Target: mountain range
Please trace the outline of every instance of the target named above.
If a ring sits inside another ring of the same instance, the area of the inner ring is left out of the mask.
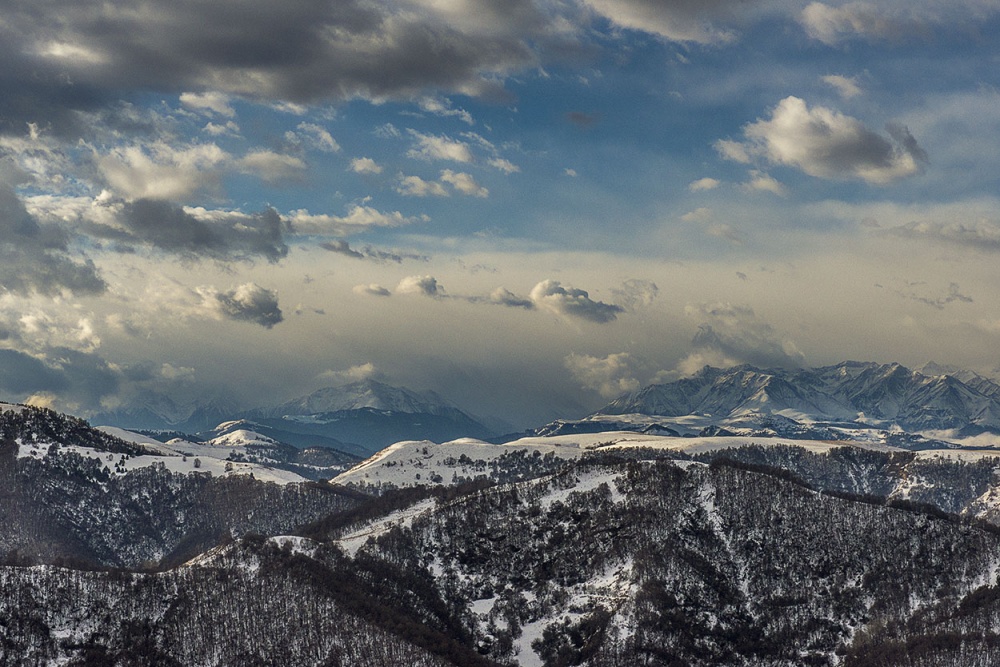
[[[218,424],[195,435],[163,431],[140,434],[116,427],[93,428],[83,420],[35,407],[0,404],[0,667],[26,664],[242,667],[246,665],[488,667],[790,666],[842,667],[993,666],[1000,656],[1000,438],[995,438],[998,386],[987,378],[950,369],[849,362],[819,369],[706,368],[693,377],[623,395],[587,419],[555,421],[530,433],[487,441],[466,434],[450,440],[414,437],[432,416],[461,431],[461,419],[441,397],[368,383],[341,392],[327,391]],[[281,429],[359,422],[365,414],[410,434],[360,461],[333,448],[291,443],[287,437],[321,437]]]
[[[1000,433],[1000,385],[972,373],[938,372],[944,370],[930,364],[922,370],[911,370],[898,364],[845,362],[837,365],[811,369],[761,369],[746,365],[725,369],[706,367],[694,376],[664,384],[655,384],[622,395],[598,411],[598,415],[638,414],[671,417],[694,415],[718,419],[732,419],[757,414],[776,415],[807,423],[849,423],[861,426],[902,429],[911,432],[954,430],[965,435],[987,432]]]

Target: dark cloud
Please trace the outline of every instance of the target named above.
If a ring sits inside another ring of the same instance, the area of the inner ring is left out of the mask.
[[[96,354],[59,347],[45,349],[44,358],[38,358],[14,349],[0,349],[0,389],[17,400],[23,400],[35,394],[49,394],[57,397],[61,403],[86,408],[98,407],[102,398],[115,394],[120,386],[120,374],[102,358]]]
[[[350,246],[346,240],[335,240],[328,242],[321,243],[320,247],[328,251],[344,255],[352,258],[370,260],[378,262],[393,262],[399,264],[406,260],[428,261],[428,257],[422,255],[384,251],[368,246],[359,250]]]
[[[586,320],[598,323],[607,323],[615,320],[625,310],[621,306],[609,304],[591,299],[586,291],[570,287],[563,287],[558,281],[546,280],[537,284],[532,290],[530,296],[536,307],[547,309],[557,314]]]
[[[269,329],[283,321],[283,314],[279,307],[277,293],[262,287],[254,283],[246,283],[232,290],[214,295],[217,305],[218,312],[229,319],[255,323]]]
[[[938,297],[927,296],[919,293],[913,288],[924,284],[922,283],[909,283],[906,290],[896,290],[896,294],[905,299],[915,301],[942,310],[948,305],[954,303],[973,303],[973,298],[961,293],[960,286],[956,283],[950,283],[949,287],[948,294]]]
[[[432,89],[486,96],[503,96],[499,79],[511,72],[538,63],[538,49],[567,43],[551,21],[532,0],[470,0],[458,8],[419,4],[406,12],[390,1],[340,0],[336,2],[243,0],[231,4],[207,0],[134,3],[116,0],[96,5],[65,0],[12,0],[4,3],[4,21],[0,28],[0,117],[9,122],[8,131],[23,132],[23,123],[42,121],[68,129],[78,122],[73,111],[95,109],[121,97],[123,90],[191,91],[208,89],[250,98],[307,103],[328,100],[411,98]]]
[[[79,294],[99,294],[105,291],[106,285],[91,260],[74,261],[69,255],[68,237],[64,231],[53,225],[41,225],[27,210],[13,189],[0,183],[0,288],[23,294],[36,293],[47,295],[55,295],[65,290]]]
[[[64,390],[68,385],[65,377],[57,370],[51,368],[42,361],[22,352],[10,349],[0,349],[0,386],[6,391],[23,398],[27,395],[38,392],[52,392]]]
[[[283,239],[284,222],[273,208],[255,214],[223,213],[202,219],[169,202],[149,199],[140,199],[124,204],[120,218],[125,229],[118,230],[102,227],[96,228],[95,233],[118,241],[151,246],[156,249],[192,258],[208,258],[222,261],[250,259],[261,256],[274,263],[287,255],[288,248]]]
[[[535,309],[535,304],[531,299],[520,297],[503,287],[499,287],[491,293],[488,301],[493,304],[526,309],[531,310]]]

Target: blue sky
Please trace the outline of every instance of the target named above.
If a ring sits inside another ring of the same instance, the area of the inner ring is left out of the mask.
[[[161,395],[182,403],[223,396],[250,408],[367,376],[443,394],[467,409],[525,426],[594,409],[622,391],[692,373],[704,364],[814,366],[852,359],[920,365],[931,360],[997,377],[1000,310],[995,295],[1000,244],[1000,93],[997,88],[1000,2],[702,2],[642,0],[434,0],[83,2],[11,0],[0,24],[0,206],[0,394],[85,415]]]

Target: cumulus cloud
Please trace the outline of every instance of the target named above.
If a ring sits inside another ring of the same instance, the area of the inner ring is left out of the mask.
[[[587,291],[570,287],[564,287],[557,281],[551,279],[540,282],[531,290],[530,297],[537,307],[547,310],[561,316],[576,318],[598,323],[607,323],[615,320],[620,313],[624,312],[624,308],[591,299]]]
[[[688,189],[693,192],[705,191],[712,190],[718,187],[722,183],[718,180],[710,177],[705,177],[692,182],[688,185]]]
[[[362,253],[351,248],[347,241],[338,239],[330,242],[325,242],[320,245],[323,249],[357,259],[364,259],[365,255]]]
[[[776,179],[765,172],[757,170],[750,170],[748,180],[741,184],[741,188],[746,192],[765,192],[780,196],[786,196],[787,192],[786,187]]]
[[[326,128],[314,123],[303,122],[298,124],[297,132],[289,131],[285,134],[286,140],[295,145],[309,148],[323,152],[332,153],[340,152],[341,147]]]
[[[51,296],[57,295],[64,291],[80,294],[99,294],[104,292],[107,285],[90,259],[76,260],[70,255],[68,235],[55,225],[41,224],[28,210],[12,188],[0,183],[0,289],[22,294],[36,293]]]
[[[768,323],[759,318],[750,306],[726,303],[707,303],[687,306],[685,310],[688,316],[698,320],[698,329],[692,340],[693,351],[677,368],[685,375],[707,364],[723,367],[746,363],[762,367],[800,367],[804,357],[792,340],[782,336]]]
[[[479,185],[475,180],[472,175],[462,172],[456,172],[446,169],[441,172],[441,180],[446,183],[450,184],[456,191],[466,195],[482,198],[488,197],[489,193],[488,189]]]
[[[383,169],[374,159],[366,157],[352,159],[350,166],[350,170],[359,174],[369,174],[376,175],[382,173]]]
[[[200,292],[214,310],[223,317],[236,321],[244,321],[254,323],[269,329],[284,319],[278,304],[277,292],[262,287],[251,281],[226,292],[219,292],[211,288],[202,288]]]
[[[231,156],[214,143],[171,146],[164,142],[154,142],[147,145],[131,145],[116,147],[104,154],[96,156],[95,162],[100,176],[117,194],[127,199],[143,199],[180,200],[199,193],[213,193],[218,189],[224,168],[231,162]]]
[[[464,163],[473,162],[474,157],[468,143],[445,136],[423,134],[412,129],[408,131],[414,139],[414,144],[407,154],[411,158],[426,160],[443,160]]]
[[[488,300],[492,304],[518,308],[522,308],[528,310],[533,310],[535,306],[534,302],[530,299],[520,297],[503,287],[497,287],[490,295]]]
[[[441,183],[434,181],[428,181],[416,175],[406,176],[400,174],[396,191],[404,196],[425,197],[429,196],[446,197],[450,195]]]
[[[404,294],[413,294],[426,296],[434,298],[443,296],[443,289],[435,278],[429,275],[422,276],[409,276],[401,279],[396,288],[397,293]]]
[[[601,396],[611,399],[624,393],[638,390],[641,386],[639,380],[634,377],[634,362],[629,353],[609,354],[606,358],[571,353],[564,358],[564,365],[578,383],[585,388],[597,391]]]
[[[759,120],[744,127],[745,142],[723,140],[716,143],[717,150],[727,159],[747,163],[758,157],[770,163],[795,167],[814,177],[833,179],[858,179],[874,184],[883,185],[920,172],[928,157],[906,128],[895,124],[887,126],[888,138],[869,129],[858,120],[827,108],[818,106],[811,109],[798,97],[786,97],[774,108],[770,118]]]

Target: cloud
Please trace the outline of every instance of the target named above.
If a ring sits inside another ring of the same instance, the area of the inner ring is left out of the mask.
[[[322,152],[333,153],[340,152],[341,148],[339,144],[332,136],[326,128],[314,123],[303,122],[298,124],[297,128],[298,132],[287,131],[284,137],[295,145],[314,149]]]
[[[144,245],[190,258],[205,258],[223,261],[248,260],[260,256],[274,263],[287,255],[288,249],[283,240],[284,223],[276,211],[269,209],[253,214],[197,208],[182,208],[165,201],[149,199],[141,199],[121,204],[115,221],[118,226],[96,225],[91,229],[93,233],[122,243]]]
[[[885,230],[884,234],[892,237],[937,243],[943,243],[984,252],[1000,252],[1000,223],[987,219],[981,218],[972,220],[964,220],[952,222],[914,221]]]
[[[476,124],[471,115],[463,109],[456,109],[452,107],[451,101],[445,98],[437,97],[424,97],[418,101],[418,105],[421,110],[438,116],[449,117],[456,117],[470,126]]]
[[[659,294],[659,287],[652,281],[640,279],[630,279],[623,282],[620,288],[611,289],[617,303],[627,310],[634,311],[651,306]]]
[[[746,192],[766,192],[782,197],[787,195],[787,191],[784,185],[767,173],[757,170],[751,170],[747,181],[741,184],[741,188]]]
[[[396,191],[405,196],[425,197],[429,196],[446,197],[450,195],[441,183],[434,181],[427,181],[416,175],[406,176],[400,174]]]
[[[306,168],[305,162],[300,158],[263,149],[257,149],[249,152],[236,162],[237,169],[244,173],[255,176],[268,183],[280,183],[294,181],[301,178]]]
[[[497,287],[489,296],[489,303],[510,307],[521,308],[528,310],[533,310],[536,304],[530,299],[520,297],[503,287]]]
[[[243,321],[255,323],[268,329],[283,321],[283,314],[279,307],[277,293],[251,282],[246,283],[226,292],[218,292],[211,288],[202,288],[200,291],[209,301],[214,310],[224,317],[236,321]]]
[[[30,213],[12,188],[0,182],[0,289],[21,294],[36,293],[53,297],[64,291],[82,295],[103,293],[107,286],[93,262],[88,259],[77,261],[70,256],[67,234],[55,225],[41,223]]]
[[[720,0],[708,0],[701,2],[663,2],[659,0],[583,0],[586,5],[618,27],[642,31],[670,41],[706,44],[716,44],[732,42],[736,35],[730,30],[713,25],[714,20],[729,18],[731,4]]]
[[[564,365],[578,383],[585,388],[597,391],[602,396],[609,399],[614,398],[624,393],[638,390],[641,386],[639,380],[634,377],[634,362],[629,353],[611,354],[604,358],[572,353],[564,357]]]
[[[684,374],[689,374],[707,363],[713,365],[725,367],[745,363],[761,367],[800,367],[805,357],[793,342],[777,333],[771,325],[759,318],[750,306],[725,303],[707,303],[687,306],[685,310],[687,315],[699,321],[698,329],[692,340],[693,351],[677,368]]]
[[[692,182],[688,186],[689,191],[695,192],[712,190],[717,188],[722,183],[718,180],[713,178],[705,177]]]
[[[869,129],[856,119],[824,107],[809,109],[804,101],[795,97],[786,97],[772,111],[771,118],[754,122],[742,128],[747,141],[742,143],[726,140],[716,141],[716,149],[727,159],[749,164],[756,156],[771,163],[796,167],[812,176],[829,179],[859,179],[872,184],[883,185],[920,172],[927,161],[927,155],[905,127],[893,124],[887,125],[888,139]]]
[[[836,7],[819,2],[812,2],[801,11],[798,20],[810,37],[831,46],[854,39],[899,41],[911,36],[927,36],[936,25],[953,22],[970,24],[982,19],[995,10],[989,3],[932,3],[928,6],[915,2],[895,6],[887,4],[879,5],[860,2],[849,2]]]
[[[446,169],[441,172],[441,180],[446,183],[450,184],[457,191],[466,195],[482,198],[488,197],[489,193],[488,189],[479,185],[471,175],[463,172],[456,172]]]
[[[4,68],[0,75],[0,90],[20,89],[18,95],[0,97],[0,116],[3,132],[43,118],[63,131],[80,126],[78,112],[122,99],[122,89],[150,91],[184,90],[185,105],[194,110],[229,117],[228,99],[237,98],[299,106],[323,101],[340,102],[360,98],[376,101],[424,98],[430,89],[495,99],[503,98],[502,80],[511,74],[536,65],[547,48],[563,48],[575,41],[577,30],[557,13],[530,0],[510,0],[499,5],[487,0],[467,0],[460,3],[340,1],[332,3],[295,0],[278,6],[265,0],[246,0],[236,12],[213,3],[139,5],[124,11],[112,4],[95,8],[65,1],[40,7],[30,0],[11,0],[4,15]]]
[[[229,96],[222,93],[207,91],[202,93],[192,92],[184,92],[179,97],[180,102],[185,106],[196,111],[210,115],[214,114],[230,118],[235,117],[236,113],[234,109],[231,105]]]
[[[443,160],[464,163],[473,163],[474,157],[468,143],[445,136],[423,134],[412,129],[408,131],[415,140],[414,146],[408,151],[407,155],[412,158],[430,161],[437,160]]]
[[[896,290],[895,293],[902,298],[920,303],[942,310],[948,305],[955,302],[964,303],[974,303],[973,298],[961,293],[961,287],[956,283],[952,282],[949,286],[948,294],[940,297],[929,297],[917,293],[913,288],[923,283],[907,283],[907,290]]]
[[[425,222],[429,220],[427,216],[408,217],[397,211],[386,213],[369,206],[354,205],[344,217],[324,214],[311,214],[305,209],[292,211],[288,218],[291,227],[295,233],[314,235],[345,235],[362,231],[374,227],[397,227],[419,222]]]
[[[351,248],[347,241],[343,240],[333,240],[335,241],[325,242],[320,244],[320,247],[331,252],[342,254],[349,257],[359,259],[364,259],[365,255]]]
[[[396,288],[397,293],[404,294],[413,294],[426,296],[434,298],[443,296],[443,289],[435,278],[428,275],[422,276],[409,276],[401,279]]]
[[[129,200],[142,199],[178,200],[188,198],[199,193],[212,193],[218,190],[222,173],[231,160],[231,156],[213,143],[197,144],[175,147],[163,142],[154,142],[148,145],[132,145],[116,147],[105,154],[96,156],[95,161],[99,174],[115,193]]]
[[[571,123],[580,127],[590,127],[596,124],[600,116],[592,114],[576,111],[566,113],[566,119]]]
[[[67,348],[55,347],[45,349],[42,359],[14,349],[0,349],[0,389],[16,400],[44,399],[45,404],[58,405],[68,410],[82,410],[98,406],[102,398],[118,391],[122,375],[100,356]]]
[[[545,280],[535,285],[530,294],[530,298],[538,308],[543,308],[558,315],[586,320],[597,323],[607,323],[615,320],[625,310],[620,306],[614,305],[592,300],[586,291],[570,287],[564,287],[556,280]]]
[[[350,166],[350,170],[359,174],[379,174],[383,172],[383,167],[376,163],[373,159],[366,157],[352,159]]]
[[[356,365],[344,370],[329,370],[319,374],[316,378],[324,382],[331,382],[337,385],[341,385],[373,378],[381,378],[385,376],[376,368],[374,363],[368,362],[367,363]]]
[[[843,99],[850,99],[861,94],[862,90],[858,84],[856,77],[848,77],[841,75],[827,75],[821,77],[821,80],[834,88]]]
[[[362,295],[386,297],[391,296],[391,292],[386,288],[380,285],[372,283],[373,284],[365,284],[357,285],[353,288],[353,292],[358,295]]]

